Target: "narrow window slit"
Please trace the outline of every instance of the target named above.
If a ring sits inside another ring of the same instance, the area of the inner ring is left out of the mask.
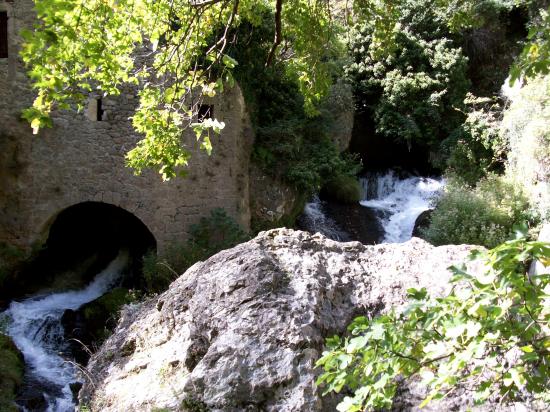
[[[96,115],[96,120],[98,121],[102,121],[103,119],[104,111],[102,107],[102,100],[100,97],[98,100],[97,98]]]
[[[206,119],[212,119],[214,116],[214,106],[212,105],[207,105],[203,104],[199,106],[198,115],[198,122],[202,122]]]
[[[8,58],[8,16],[6,11],[0,11],[0,58]]]

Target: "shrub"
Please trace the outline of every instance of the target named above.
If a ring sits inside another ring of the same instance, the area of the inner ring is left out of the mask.
[[[511,93],[512,103],[504,114],[502,125],[503,132],[506,136],[510,146],[506,168],[506,174],[522,184],[538,214],[543,220],[550,221],[550,151],[550,89],[550,75],[532,80],[515,93]]]
[[[375,22],[367,22],[358,27],[350,42],[350,46],[353,62],[346,67],[346,73],[355,87],[355,93],[361,110],[366,110],[374,120],[377,133],[388,138],[407,142],[410,146],[413,142],[432,149],[437,149],[441,140],[463,122],[463,115],[453,108],[461,106],[469,85],[467,77],[467,61],[460,49],[450,38],[446,23],[436,13],[434,2],[409,0],[400,5],[400,29],[395,34],[395,50],[390,56],[373,54],[370,45],[374,42],[373,35]]]
[[[19,410],[15,404],[15,398],[18,387],[23,383],[24,367],[23,357],[11,339],[11,338],[0,333],[0,410],[5,411],[15,411]]]
[[[487,98],[477,98],[470,93],[464,102],[470,108],[465,122],[450,135],[443,143],[444,151],[448,151],[446,163],[448,170],[459,176],[469,184],[474,185],[489,172],[503,173],[504,169],[504,164],[508,150],[507,140],[504,135],[500,133],[500,127],[499,123],[502,112],[502,105],[498,100]]]
[[[426,290],[408,289],[410,305],[400,312],[394,310],[370,320],[363,316],[356,319],[347,327],[352,336],[344,338],[336,336],[327,340],[328,349],[317,363],[325,369],[316,383],[325,385],[325,393],[345,390],[350,392],[338,406],[338,411],[359,411],[390,407],[400,383],[419,375],[427,389],[427,395],[420,407],[435,399],[441,399],[465,383],[471,389],[474,403],[479,405],[492,397],[503,403],[524,400],[530,396],[544,404],[550,401],[550,353],[547,349],[550,345],[550,274],[528,275],[527,271],[531,260],[539,260],[550,266],[550,244],[519,239],[504,244],[484,254],[477,252],[476,257],[483,257],[486,271],[475,275],[468,274],[464,268],[452,268],[451,291],[448,296],[435,299],[429,297]]]
[[[354,177],[346,175],[338,175],[326,183],[321,192],[323,196],[337,201],[342,203],[346,203],[350,204],[357,203],[361,200],[361,188],[357,179]]]
[[[510,238],[514,232],[514,226],[533,219],[529,211],[530,206],[521,189],[503,178],[495,175],[491,175],[481,180],[474,189],[459,180],[451,179],[448,183],[442,196],[437,200],[435,209],[431,217],[431,222],[428,229],[421,231],[422,236],[434,245],[453,244],[475,244],[490,247],[494,247]]]
[[[189,240],[184,244],[175,243],[169,246],[163,256],[159,257],[155,252],[149,252],[143,258],[143,270],[144,283],[143,288],[149,293],[158,293],[167,289],[170,283],[195,263],[206,259],[220,251],[234,246],[249,239],[248,234],[222,209],[218,208],[211,211],[210,216],[201,218],[198,224],[191,226]]]
[[[298,79],[289,76],[283,63],[266,68],[265,63],[273,42],[273,13],[266,10],[262,21],[254,23],[244,22],[238,29],[241,33],[237,38],[238,44],[229,52],[239,63],[234,74],[241,85],[256,133],[253,150],[252,159],[265,173],[292,185],[302,192],[309,194],[316,193],[328,178],[340,173],[349,174],[356,173],[360,166],[356,158],[342,155],[329,137],[335,121],[333,112],[341,109],[351,102],[345,100],[345,92],[338,96],[332,96],[337,103],[332,112],[324,109],[321,101],[321,110],[314,116],[305,112],[303,95],[300,91]],[[326,61],[334,61],[337,57],[329,49]],[[341,85],[334,90],[336,94],[343,89]],[[340,77],[335,69],[334,78]]]

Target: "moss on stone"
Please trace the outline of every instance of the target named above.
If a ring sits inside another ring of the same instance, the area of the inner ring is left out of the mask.
[[[10,337],[0,334],[0,410],[8,412],[18,410],[15,404],[15,398],[18,388],[22,384],[24,373],[24,363],[23,356],[15,345]]]
[[[361,188],[357,179],[354,177],[346,175],[338,175],[327,182],[322,189],[321,194],[325,197],[338,202],[343,203],[350,204],[359,202],[361,199]]]
[[[90,335],[97,341],[101,341],[108,337],[110,328],[115,325],[119,312],[123,305],[136,301],[137,297],[133,292],[125,288],[119,287],[113,289],[101,297],[87,304],[82,308],[82,312],[86,326]]]

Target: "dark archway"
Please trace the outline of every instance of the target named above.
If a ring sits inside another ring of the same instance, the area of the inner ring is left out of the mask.
[[[35,255],[12,280],[9,288],[0,292],[10,296],[0,296],[0,300],[9,300],[38,292],[80,288],[89,282],[116,257],[120,250],[127,250],[130,257],[129,265],[121,281],[121,285],[129,288],[141,286],[141,258],[148,250],[156,250],[156,241],[153,235],[143,222],[131,213],[117,206],[100,202],[84,202],[69,207],[59,213],[51,224],[46,242]]]

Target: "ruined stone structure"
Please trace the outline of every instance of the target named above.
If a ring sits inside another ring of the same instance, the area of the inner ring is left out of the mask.
[[[136,93],[130,89],[117,98],[103,98],[99,109],[95,96],[91,96],[91,104],[84,113],[58,112],[53,115],[54,127],[34,136],[27,122],[20,118],[22,110],[32,104],[33,96],[21,61],[18,55],[19,31],[33,23],[32,0],[0,0],[0,12],[5,11],[8,16],[8,58],[0,58],[0,241],[24,247],[44,242],[57,215],[68,207],[89,201],[106,203],[122,208],[138,217],[149,229],[156,239],[160,253],[171,241],[184,241],[190,226],[215,208],[222,207],[243,226],[248,227],[250,222],[248,170],[253,134],[240,90],[236,87],[210,102],[214,106],[215,116],[227,125],[220,136],[213,136],[213,152],[211,156],[199,151],[192,131],[185,140],[193,154],[187,179],[176,178],[163,183],[160,175],[150,170],[137,177],[125,166],[124,157],[140,138],[133,130],[129,119],[137,102]]]

